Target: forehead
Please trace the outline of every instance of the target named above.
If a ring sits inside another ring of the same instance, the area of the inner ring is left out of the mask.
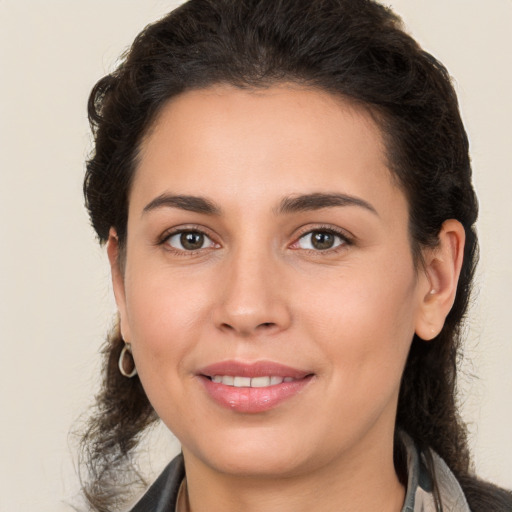
[[[204,194],[228,201],[244,199],[245,203],[265,198],[269,202],[273,196],[309,192],[335,191],[372,198],[391,199],[398,191],[387,165],[386,152],[380,130],[372,116],[366,109],[323,91],[286,85],[250,90],[224,86],[186,92],[170,100],[162,109],[141,145],[138,166],[133,183],[130,208],[142,209],[145,203],[161,193]]]

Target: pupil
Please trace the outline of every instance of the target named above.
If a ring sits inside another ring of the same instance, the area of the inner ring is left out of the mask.
[[[204,235],[200,233],[194,232],[186,232],[181,234],[180,241],[183,247],[188,250],[194,250],[199,249],[203,246],[204,240]]]
[[[332,247],[334,242],[334,237],[331,233],[323,232],[315,232],[312,237],[312,245],[317,249],[328,249]]]

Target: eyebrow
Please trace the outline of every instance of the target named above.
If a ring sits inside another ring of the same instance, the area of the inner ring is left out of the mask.
[[[156,209],[164,207],[177,208],[198,213],[213,215],[221,215],[221,209],[211,201],[205,198],[197,196],[162,194],[154,199],[144,207],[143,214]]]
[[[294,213],[310,211],[331,207],[356,206],[361,207],[373,213],[378,216],[376,209],[369,203],[359,198],[345,194],[333,193],[313,193],[310,194],[286,197],[281,202],[275,213],[280,214]],[[174,208],[210,215],[221,215],[222,211],[220,207],[208,199],[198,196],[163,194],[154,199],[144,207],[143,214],[153,210],[165,207]]]
[[[311,194],[287,197],[282,200],[277,211],[278,214],[287,213],[293,213],[311,211],[329,207],[333,207],[354,206],[361,207],[369,211],[378,216],[377,210],[369,203],[360,198],[344,194],[334,193],[314,193]]]

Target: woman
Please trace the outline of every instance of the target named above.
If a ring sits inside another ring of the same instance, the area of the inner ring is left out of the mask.
[[[106,379],[98,410],[84,439],[92,479],[85,491],[94,510],[113,510],[122,501],[117,484],[144,429],[160,418],[182,443],[182,452],[134,507],[132,511],[279,510],[479,511],[512,509],[512,495],[472,477],[465,428],[458,415],[454,393],[461,324],[468,303],[477,250],[474,226],[477,214],[466,137],[449,77],[444,67],[406,35],[394,14],[375,2],[360,0],[192,0],[140,33],[118,70],[99,81],[90,96],[89,113],[95,136],[95,150],[88,164],[84,189],[92,223],[109,256],[120,322],[106,349]]]

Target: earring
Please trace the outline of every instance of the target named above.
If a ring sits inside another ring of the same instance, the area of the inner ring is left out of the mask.
[[[124,377],[131,378],[137,375],[137,370],[134,363],[133,358],[132,359],[133,368],[130,373],[125,370],[124,363],[125,356],[127,352],[131,355],[132,354],[131,349],[131,345],[126,342],[120,354],[118,363],[119,371]]]

